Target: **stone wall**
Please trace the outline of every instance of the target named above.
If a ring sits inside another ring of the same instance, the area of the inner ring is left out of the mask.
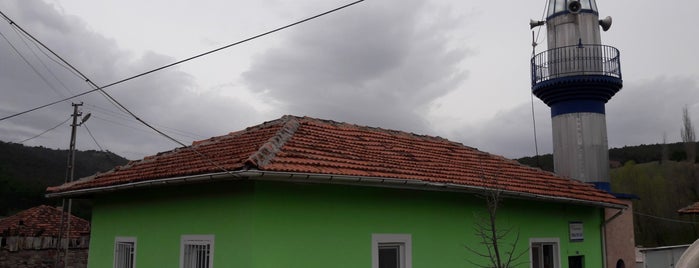
[[[58,266],[54,266],[56,258],[56,249],[44,249],[42,250],[23,250],[12,252],[5,250],[0,250],[0,267],[29,268],[63,268],[63,260],[62,256]],[[88,248],[83,249],[70,249],[68,252],[67,268],[83,268],[87,267]]]
[[[56,256],[57,252],[56,248],[58,239],[50,237],[0,237],[0,267],[27,268],[83,268],[87,267],[88,248],[89,236],[77,238],[62,239],[61,247],[64,251],[67,244],[69,246],[67,260],[67,267],[63,263],[65,254],[62,250],[59,260],[58,265],[56,265]]]

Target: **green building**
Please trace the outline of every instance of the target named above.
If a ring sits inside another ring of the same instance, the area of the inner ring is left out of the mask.
[[[604,245],[605,209],[622,211],[627,207],[611,195],[584,183],[559,177],[552,173],[524,166],[514,161],[440,138],[305,117],[285,116],[279,119],[135,161],[111,171],[47,189],[49,197],[91,198],[94,203],[88,267],[243,267],[247,268],[306,267],[473,267],[490,265],[488,249],[483,243],[490,225],[486,196],[497,194],[501,197],[495,224],[501,235],[499,248],[505,262],[512,255],[515,267],[604,267]]]

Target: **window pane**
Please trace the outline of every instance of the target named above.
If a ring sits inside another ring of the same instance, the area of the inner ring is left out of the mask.
[[[532,267],[537,268],[542,268],[541,262],[540,259],[540,250],[538,246],[532,246],[531,250],[532,252]]]
[[[555,13],[555,3],[557,3],[553,0],[551,0],[550,2],[549,0],[549,5],[547,13],[547,16],[549,16]]]
[[[584,0],[580,1],[581,5],[581,9],[586,10],[590,10],[591,8],[590,0]]]
[[[531,254],[531,263],[533,268],[559,268],[560,260],[559,258],[558,245],[559,244],[558,239],[536,239],[539,240],[550,240],[548,241],[540,241],[531,242],[530,246]]]
[[[400,268],[400,261],[399,246],[383,246],[379,248],[379,268]]]
[[[204,245],[201,241],[189,241],[189,243],[184,245],[183,268],[207,268],[211,266],[210,259],[210,253],[211,245],[205,242],[204,241]]]
[[[134,250],[134,242],[117,242],[116,244],[115,261],[114,266],[117,268],[133,268]]]
[[[553,245],[548,244],[550,245],[543,245],[543,260],[544,268],[554,268],[554,258]]]

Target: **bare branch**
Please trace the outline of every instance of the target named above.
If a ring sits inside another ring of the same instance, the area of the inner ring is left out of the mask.
[[[470,260],[468,261],[472,264],[479,267],[498,268],[509,268],[525,262],[516,262],[529,250],[527,248],[517,254],[517,245],[519,242],[519,231],[515,231],[514,242],[505,244],[500,243],[512,234],[514,228],[498,228],[497,219],[497,213],[501,205],[503,192],[506,188],[506,185],[501,185],[499,179],[502,176],[501,172],[489,179],[485,174],[481,168],[481,178],[485,187],[483,191],[478,196],[485,200],[485,205],[488,215],[487,219],[482,218],[475,214],[474,235],[480,240],[476,243],[483,247],[483,249],[477,250],[468,246],[465,246],[469,251],[480,257],[488,259],[491,265],[478,264]],[[502,250],[503,245],[507,245],[507,249]]]

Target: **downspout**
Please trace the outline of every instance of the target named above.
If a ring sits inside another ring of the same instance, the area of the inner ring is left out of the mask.
[[[604,268],[608,268],[607,263],[607,256],[606,235],[606,225],[616,218],[620,216],[625,212],[626,208],[622,208],[614,215],[611,218],[607,219],[601,224],[602,244],[603,256],[602,254],[603,262],[603,266]],[[607,214],[604,212],[603,210],[603,214]],[[607,208],[603,209],[606,210]]]

